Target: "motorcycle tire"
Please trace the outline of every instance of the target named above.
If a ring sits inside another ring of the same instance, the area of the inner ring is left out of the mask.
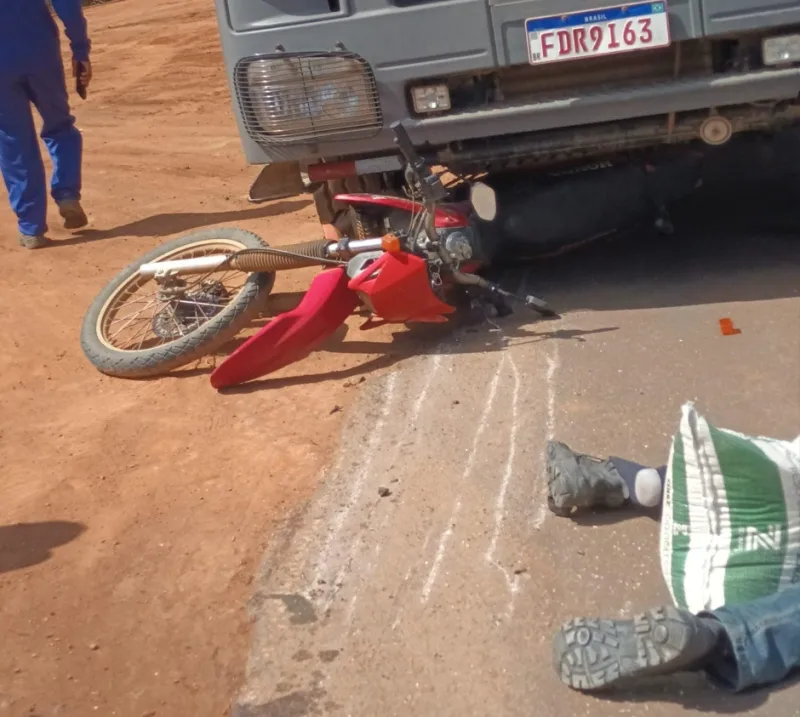
[[[243,285],[220,312],[184,335],[155,347],[129,350],[115,347],[106,334],[106,321],[112,317],[115,309],[119,310],[115,302],[127,287],[135,284],[140,266],[145,263],[178,258],[192,251],[210,250],[214,247],[222,247],[210,253],[264,248],[269,246],[254,234],[237,228],[214,228],[200,230],[166,243],[142,256],[119,273],[96,298],[84,317],[81,333],[81,346],[88,360],[102,373],[119,378],[138,379],[161,375],[199,359],[225,344],[258,315],[274,284],[275,274],[266,272],[249,274]],[[141,283],[149,281],[155,286],[154,279],[140,278]]]

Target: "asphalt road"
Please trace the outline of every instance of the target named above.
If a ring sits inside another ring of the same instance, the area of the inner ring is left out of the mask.
[[[652,464],[664,463],[683,401],[693,400],[714,424],[747,432],[793,439],[800,431],[800,239],[731,229],[696,227],[670,239],[629,239],[505,274],[507,287],[525,285],[564,311],[562,320],[537,323],[523,309],[496,324],[459,330],[431,343],[427,354],[403,363],[388,375],[367,379],[317,499],[286,524],[265,558],[253,604],[255,632],[247,679],[236,711],[237,717],[298,717],[302,715],[393,717],[676,715],[687,712],[738,713],[784,717],[800,715],[798,688],[791,686],[735,697],[712,690],[698,674],[664,679],[642,690],[599,699],[572,692],[560,683],[550,663],[551,635],[565,619],[581,615],[615,617],[669,600],[658,562],[658,520],[627,511],[588,516],[578,521],[553,517],[546,508],[543,452],[546,439],[555,437],[589,453],[621,455]],[[717,321],[728,316],[743,333],[723,338]]]

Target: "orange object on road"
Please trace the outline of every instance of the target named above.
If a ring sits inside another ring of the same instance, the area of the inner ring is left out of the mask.
[[[731,319],[729,318],[723,318],[719,320],[720,328],[721,332],[723,336],[729,336],[741,334],[741,329],[735,328]]]

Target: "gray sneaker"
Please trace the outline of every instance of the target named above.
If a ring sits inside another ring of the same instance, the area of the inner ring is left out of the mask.
[[[65,200],[57,203],[60,215],[64,220],[64,227],[69,230],[79,229],[88,225],[88,218],[79,201],[77,200]]]
[[[664,606],[639,615],[632,620],[595,620],[579,618],[565,624],[555,638],[553,646],[554,666],[562,681],[571,688],[582,691],[602,690],[616,683],[686,671],[701,669],[716,650],[725,648],[726,634],[721,624],[713,618],[697,617],[686,611],[669,606]]]
[[[33,235],[35,236],[20,234],[19,238],[19,242],[22,247],[26,249],[36,249],[46,247],[53,243],[43,235]]]
[[[552,512],[561,516],[569,515],[574,509],[599,507],[606,508],[620,508],[629,498],[629,490],[623,479],[611,462],[574,452],[566,444],[554,441],[548,441],[546,466],[548,475],[548,504]]]

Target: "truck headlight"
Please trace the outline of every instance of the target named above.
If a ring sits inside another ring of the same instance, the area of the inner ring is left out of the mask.
[[[796,62],[800,61],[800,34],[789,35],[764,39],[762,46],[762,60],[765,65],[776,65]]]
[[[376,84],[371,69],[362,58],[348,53],[334,54],[309,53],[301,55],[286,55],[247,59],[239,63],[235,75],[235,89],[247,130],[253,139],[266,143],[299,143],[332,137],[375,134],[380,128],[382,120]]]
[[[442,84],[437,84],[435,85],[429,85],[413,87],[411,91],[413,104],[415,112],[421,114],[435,112],[447,111],[451,109],[451,102],[448,85]]]

